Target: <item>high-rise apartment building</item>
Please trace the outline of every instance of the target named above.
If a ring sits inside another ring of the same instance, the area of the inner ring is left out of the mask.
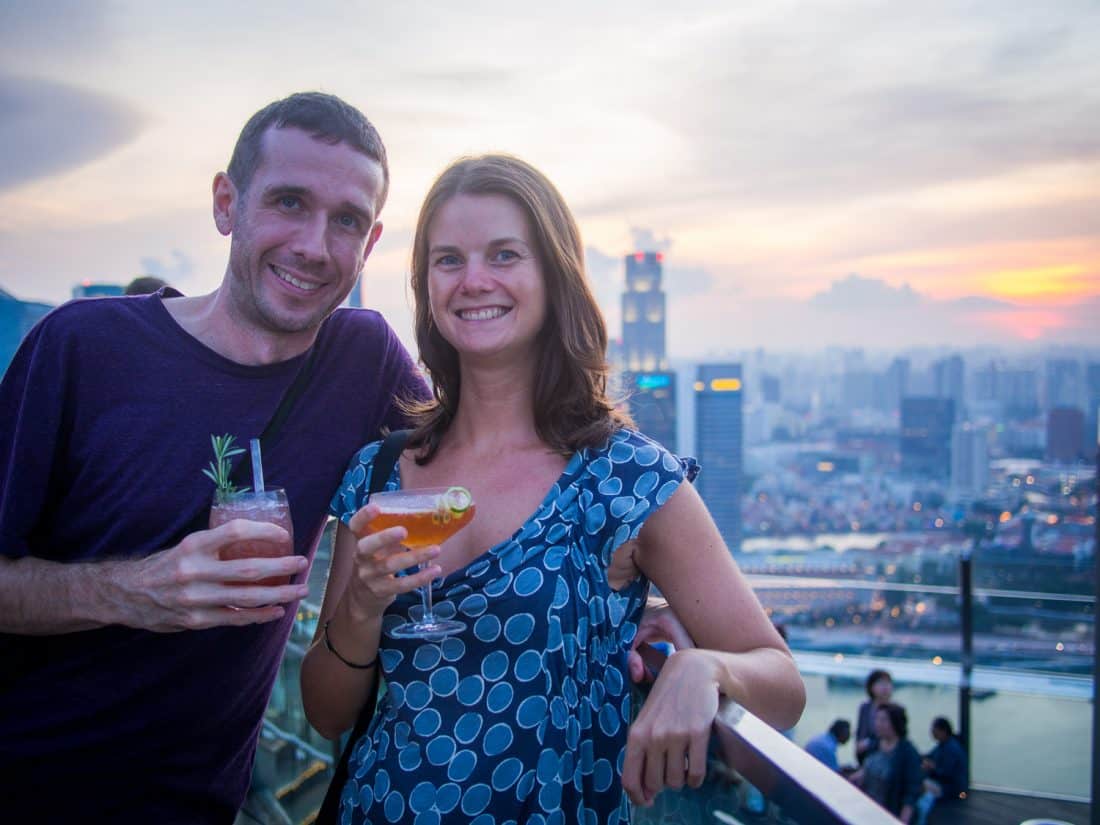
[[[742,534],[740,501],[742,480],[742,415],[743,393],[741,364],[735,363],[698,365],[695,384],[696,453],[702,469],[695,483],[729,548],[736,553],[740,548]]]
[[[951,443],[954,420],[954,402],[949,399],[922,397],[913,397],[902,399],[900,443],[902,473],[909,476],[947,481],[951,470]]]
[[[953,495],[966,498],[978,497],[984,492],[989,482],[990,473],[989,434],[988,428],[977,426],[967,422],[956,426],[952,437],[951,450],[951,471],[950,486]]]

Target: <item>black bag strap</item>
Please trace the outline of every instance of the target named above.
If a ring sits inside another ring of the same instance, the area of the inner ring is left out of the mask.
[[[304,390],[310,378],[316,358],[317,347],[315,343],[310,349],[307,356],[292,382],[284,393],[279,403],[259,437],[261,447],[266,447],[281,430],[293,406]],[[230,479],[237,487],[246,484],[245,468],[249,464],[242,455],[230,474]]]
[[[347,781],[350,757],[355,745],[365,733],[374,715],[380,678],[376,679],[376,689],[369,695],[347,740],[339,760],[334,767],[334,775],[313,825],[333,825],[337,822],[341,793]],[[403,450],[409,434],[409,430],[395,430],[387,435],[374,458],[367,499],[384,488]]]

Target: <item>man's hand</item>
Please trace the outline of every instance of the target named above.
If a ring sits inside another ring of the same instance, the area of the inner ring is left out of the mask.
[[[139,560],[102,562],[103,580],[91,584],[102,600],[102,625],[115,623],[161,632],[202,629],[227,625],[237,626],[277,620],[285,614],[285,606],[309,594],[307,584],[261,585],[264,579],[288,580],[308,568],[308,559],[294,554],[287,532],[276,525],[237,519],[213,529],[190,534],[177,545]],[[241,542],[280,544],[281,555],[222,560],[222,551]]]

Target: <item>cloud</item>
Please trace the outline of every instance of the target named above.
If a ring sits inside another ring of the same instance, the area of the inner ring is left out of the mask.
[[[0,155],[5,161],[0,167],[0,190],[8,189],[32,180],[57,174],[79,166],[104,155],[135,139],[142,129],[144,118],[130,106],[108,96],[69,85],[40,79],[0,76],[0,110],[6,113],[0,123]]]
[[[195,272],[194,260],[186,253],[178,249],[173,249],[169,254],[171,261],[167,262],[157,257],[141,257],[140,262],[141,269],[144,273],[158,277],[170,284],[175,285],[187,281]]]
[[[852,274],[842,281],[834,281],[829,288],[812,296],[810,303],[819,309],[859,313],[869,311],[875,312],[916,309],[924,299],[907,284],[895,288],[882,280],[862,277],[856,274]]]
[[[111,11],[107,3],[90,3],[85,0],[41,0],[41,2],[0,2],[0,66],[26,71],[28,59],[46,65],[46,57],[70,58],[75,54],[102,54],[110,51],[114,40],[109,24]]]
[[[685,297],[709,292],[716,284],[715,279],[708,270],[702,267],[685,267],[667,266],[664,271],[664,277],[663,281],[666,292],[671,296]],[[727,288],[726,295],[731,292]]]

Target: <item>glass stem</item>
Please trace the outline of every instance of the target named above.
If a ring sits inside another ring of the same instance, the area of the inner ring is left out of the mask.
[[[435,622],[435,618],[433,612],[432,583],[430,582],[420,588],[422,603],[424,609],[424,613],[421,624],[431,624]]]

